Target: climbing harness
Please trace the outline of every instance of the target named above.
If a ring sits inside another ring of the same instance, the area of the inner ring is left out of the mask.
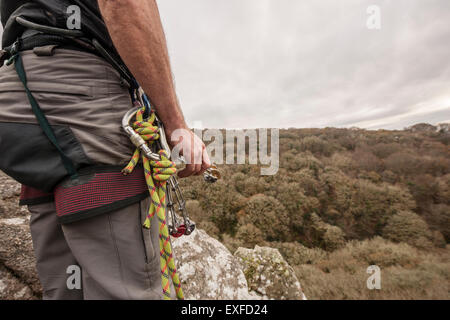
[[[104,48],[96,38],[91,39],[87,38],[81,30],[72,30],[48,26],[29,21],[23,17],[17,16],[15,19],[16,23],[33,32],[29,35],[23,38],[19,38],[14,44],[0,51],[0,57],[4,59],[9,56],[12,56],[11,51],[27,50],[31,50],[37,47],[53,45],[60,46],[75,50],[86,51],[101,56],[117,70],[125,84],[130,87],[135,84],[134,79],[127,67],[120,61]]]

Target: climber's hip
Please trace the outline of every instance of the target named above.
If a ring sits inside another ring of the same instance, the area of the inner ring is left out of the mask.
[[[127,136],[120,128],[122,116],[132,107],[127,86],[123,85],[117,72],[101,58],[89,53],[56,48],[54,56],[37,56],[31,51],[25,51],[21,53],[29,88],[49,121],[61,146],[78,168],[94,164],[121,165],[127,162],[133,151]],[[23,84],[19,80],[13,65],[0,67],[0,154],[5,155],[0,158],[0,168],[21,183],[48,190],[67,174],[59,155],[43,133],[31,109]]]

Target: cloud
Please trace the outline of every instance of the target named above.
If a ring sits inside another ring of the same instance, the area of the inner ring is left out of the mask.
[[[446,0],[423,1],[419,0],[376,1],[288,0],[273,1],[267,0],[229,0],[225,2],[198,0],[187,3],[176,0],[159,1],[182,107],[189,122],[201,121],[205,127],[313,127],[358,125],[367,128],[400,128],[416,122],[440,122],[450,118],[450,67],[447,62],[450,51],[449,36],[450,2]],[[374,4],[381,8],[381,30],[367,30],[367,7]]]
[[[343,1],[327,0],[232,0],[222,1],[200,0],[187,1],[177,0],[159,0],[159,6],[167,37],[179,98],[189,124],[201,122],[204,127],[234,128],[277,127],[323,127],[327,126],[399,129],[418,122],[443,122],[450,119],[450,65],[447,60],[450,55],[450,27],[450,0],[347,0]],[[378,5],[381,10],[381,29],[376,31],[366,29],[368,5]]]

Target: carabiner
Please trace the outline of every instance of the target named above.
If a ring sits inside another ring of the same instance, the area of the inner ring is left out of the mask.
[[[215,183],[219,178],[220,180],[221,176],[220,172],[215,164],[213,163],[210,168],[206,169],[204,173],[204,180],[209,183]]]
[[[138,108],[129,110],[122,118],[122,126],[124,130],[128,135],[132,143],[148,158],[153,160],[160,161],[161,159],[160,155],[152,151],[149,147],[144,139],[138,134],[134,130],[130,123],[135,117],[137,112],[139,111],[140,107]]]

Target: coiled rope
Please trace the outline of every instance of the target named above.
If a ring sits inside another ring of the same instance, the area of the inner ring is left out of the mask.
[[[158,221],[159,229],[160,264],[163,295],[165,300],[170,300],[170,285],[169,272],[175,289],[177,298],[182,300],[184,297],[180,282],[178,273],[175,266],[167,223],[166,222],[166,204],[165,206],[167,187],[167,182],[177,171],[175,163],[170,160],[165,150],[160,150],[159,153],[161,160],[150,160],[142,154],[142,159],[146,181],[151,198],[151,203],[148,214],[144,223],[143,227],[150,228],[152,218],[156,214]],[[158,126],[154,125],[155,117],[155,113],[152,112],[147,120],[142,119],[146,109],[143,106],[136,114],[136,120],[133,124],[133,129],[150,145],[159,139]],[[128,165],[122,170],[123,174],[127,174],[131,173],[139,161],[140,157],[140,150],[136,149]]]

